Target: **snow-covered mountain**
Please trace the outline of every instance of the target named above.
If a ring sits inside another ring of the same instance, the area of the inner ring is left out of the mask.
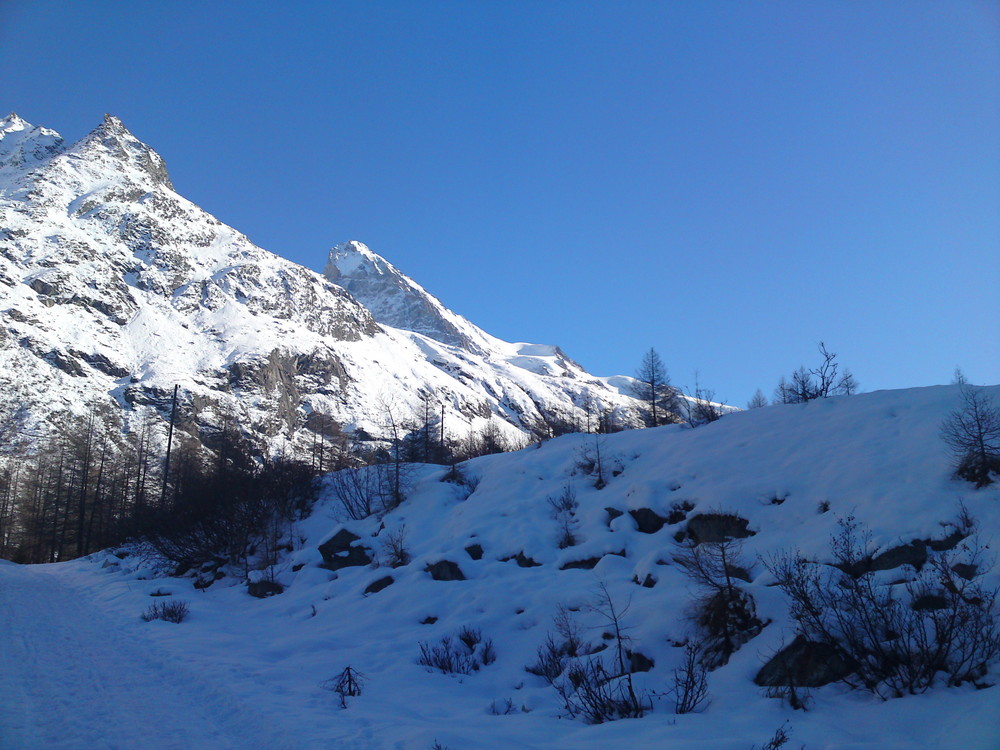
[[[809,710],[793,710],[785,692],[756,685],[764,666],[796,640],[797,625],[768,560],[785,550],[826,569],[837,560],[830,543],[850,516],[871,532],[873,584],[907,602],[922,580],[934,590],[981,575],[982,594],[1000,585],[1000,570],[990,564],[1000,526],[1000,485],[979,489],[952,477],[953,461],[938,432],[943,419],[963,404],[960,387],[944,386],[834,398],[739,412],[695,431],[674,426],[602,436],[570,434],[521,451],[465,462],[466,485],[449,482],[443,467],[418,466],[411,497],[383,518],[341,521],[335,485],[285,538],[289,549],[272,568],[257,558],[248,577],[282,585],[282,593],[262,600],[249,595],[244,565],[210,566],[180,576],[128,547],[54,565],[17,566],[0,562],[0,633],[11,634],[0,654],[0,698],[7,710],[0,732],[2,747],[326,747],[481,750],[501,748],[740,750],[763,746],[780,726],[792,735],[788,748],[874,750],[945,749],[992,750],[1000,745],[997,717],[1000,665],[994,659],[974,684],[947,687],[943,673],[928,692],[885,700],[836,682],[797,690]],[[735,584],[753,598],[761,625],[724,665],[707,674],[708,697],[694,712],[677,714],[673,689],[688,641],[701,637],[695,610],[706,592],[679,562],[695,533],[704,541],[720,516],[738,519],[729,530],[744,539],[729,551]],[[536,668],[547,643],[561,643],[560,618],[575,624],[583,652],[615,669],[616,630],[600,610],[601,589],[618,606],[636,690],[648,700],[647,716],[592,726],[569,716],[559,693]],[[492,640],[494,659],[469,673],[446,674],[418,663],[424,648],[440,648],[445,638],[458,648],[462,629]],[[346,698],[346,709],[322,685],[349,666],[364,676],[362,695]],[[614,471],[600,490],[579,459],[597,440]],[[191,613],[181,624],[139,620],[149,606],[186,601]],[[820,676],[829,661],[792,649],[788,658]],[[410,558],[403,564],[391,554],[391,539],[401,539]],[[939,605],[925,598],[921,615],[928,623]],[[1000,385],[982,390],[984,397],[1000,401]]]
[[[591,414],[612,412],[622,424],[637,422],[639,403],[605,380],[591,376],[556,347],[499,341],[454,313],[383,259],[356,241],[334,247],[324,276],[265,251],[175,192],[162,158],[111,115],[80,141],[67,145],[55,131],[30,125],[13,113],[0,121],[0,400],[5,416],[17,412],[25,429],[62,412],[81,413],[101,404],[115,407],[132,420],[147,406],[166,416],[174,384],[181,386],[181,429],[203,436],[225,419],[233,419],[270,449],[308,445],[312,428],[335,421],[345,429],[384,435],[387,410],[399,421],[424,412],[425,398],[455,436],[493,421],[509,435],[547,432],[550,427],[580,424]]]

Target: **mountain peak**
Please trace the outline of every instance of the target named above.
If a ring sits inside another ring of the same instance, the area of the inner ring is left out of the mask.
[[[6,116],[0,120],[0,133],[10,131],[27,129],[31,127],[29,123],[28,123],[15,112],[12,111]]]
[[[382,257],[370,250],[368,246],[359,241],[351,240],[335,245],[331,250],[326,268],[324,272],[327,277],[334,281],[344,275],[349,276],[353,273],[359,271],[363,273],[370,271],[381,274],[398,271]]]
[[[18,169],[31,169],[62,150],[63,140],[55,131],[39,126],[33,126],[22,118],[15,111],[0,120],[0,169],[11,167]]]
[[[440,301],[382,257],[360,242],[353,240],[336,245],[331,250],[324,274],[331,281],[347,290],[369,311],[377,322],[400,329],[418,333],[448,345],[459,347],[471,352],[478,352],[482,349],[474,340],[486,336],[469,322],[447,309]]]
[[[96,152],[104,152],[117,161],[123,161],[152,179],[153,183],[173,189],[164,161],[161,156],[150,147],[138,139],[124,124],[120,118],[106,113],[101,124],[73,146],[73,151],[90,157]]]

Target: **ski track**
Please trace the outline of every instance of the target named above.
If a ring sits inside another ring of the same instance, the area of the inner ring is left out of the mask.
[[[274,748],[297,748],[254,705],[247,705],[231,688],[166,655],[142,633],[106,616],[82,594],[48,572],[34,568],[0,565],[0,749],[5,750],[162,750]]]

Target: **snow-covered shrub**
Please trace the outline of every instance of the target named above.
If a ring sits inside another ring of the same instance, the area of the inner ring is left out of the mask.
[[[571,484],[567,483],[564,487],[562,492],[556,497],[548,497],[547,502],[552,510],[553,516],[557,517],[561,515],[574,515],[579,507],[576,492]]]
[[[420,642],[420,655],[417,660],[418,664],[450,674],[470,674],[496,661],[496,653],[492,640],[483,636],[481,630],[465,626],[454,636],[445,636],[435,645],[425,642]]]
[[[507,697],[499,706],[496,700],[492,701],[489,710],[490,714],[498,716],[515,714],[517,710],[512,699]]]
[[[562,675],[569,661],[569,657],[564,646],[549,632],[544,643],[537,650],[537,658],[535,663],[525,667],[526,671],[541,677],[551,685]]]
[[[188,606],[185,601],[177,600],[166,602],[155,602],[141,615],[142,621],[149,622],[157,619],[175,623],[180,623],[185,619],[189,612]]]
[[[840,522],[841,530],[830,543],[835,565],[824,565],[803,559],[799,554],[784,554],[767,565],[790,602],[790,613],[800,634],[811,642],[826,645],[852,669],[841,680],[853,688],[864,688],[885,699],[926,692],[939,680],[950,686],[979,680],[1000,657],[1000,609],[997,605],[998,591],[984,588],[980,582],[986,567],[974,538],[963,543],[961,560],[953,551],[934,555],[913,580],[901,583],[880,576],[871,563],[877,555],[867,532],[850,516]]]
[[[453,463],[447,473],[443,476],[441,481],[452,483],[463,490],[463,499],[468,499],[477,489],[481,480],[481,477],[469,474],[461,464],[457,463]]]
[[[348,666],[334,677],[321,683],[321,687],[337,694],[340,699],[341,708],[347,708],[346,698],[361,696],[365,680],[364,676],[350,666]]]
[[[767,686],[763,692],[764,696],[771,699],[777,699],[784,703],[794,710],[798,710],[807,711],[812,701],[812,697],[808,689],[800,687],[793,682],[795,681],[790,681],[787,685],[775,685]]]

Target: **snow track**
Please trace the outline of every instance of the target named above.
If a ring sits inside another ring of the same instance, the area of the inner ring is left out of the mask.
[[[103,750],[220,748],[298,748],[259,712],[260,706],[247,705],[228,685],[216,684],[190,666],[169,657],[138,627],[110,619],[79,591],[45,570],[0,563],[0,747],[4,750]],[[152,627],[176,627],[159,621]]]

